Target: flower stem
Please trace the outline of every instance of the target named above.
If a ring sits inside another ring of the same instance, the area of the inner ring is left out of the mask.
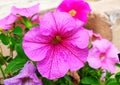
[[[105,81],[101,81],[100,79],[100,85],[105,85]]]
[[[3,70],[1,66],[0,65],[0,69],[4,79],[6,78]]]
[[[10,47],[10,57],[13,58],[13,51]]]

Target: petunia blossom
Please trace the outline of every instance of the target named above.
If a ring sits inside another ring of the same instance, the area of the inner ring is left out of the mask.
[[[22,21],[21,17],[19,17],[22,16],[26,16],[27,18],[31,18],[32,16],[32,18],[31,22],[34,23],[39,23],[40,19],[39,12],[39,4],[37,4],[33,6],[28,8],[20,8],[12,7],[11,12],[9,15],[0,20],[0,28],[5,29],[3,30],[8,30],[13,29],[16,25],[19,26],[21,26],[24,30],[25,27],[21,24],[16,22],[16,20],[21,20]],[[19,16],[16,15],[19,14],[20,16]]]
[[[24,66],[22,70],[21,70],[19,74],[11,78],[5,79],[4,81],[4,85],[43,85],[40,79],[39,80],[35,73],[36,68],[34,66],[31,62],[27,62]]]
[[[42,18],[40,22],[40,27],[37,27],[33,28],[29,31],[27,33],[24,37],[23,42],[23,48],[26,54],[30,59],[34,61],[38,61],[37,64],[38,71],[39,71],[42,76],[47,78],[50,79],[54,79],[62,77],[66,74],[68,70],[74,71],[79,69],[84,66],[85,61],[86,63],[88,52],[88,48],[87,48],[89,41],[89,36],[87,31],[82,27],[83,23],[81,23],[78,19],[77,21],[71,16],[67,13],[63,12],[59,12],[57,11],[53,13],[46,13]]]
[[[19,14],[20,15],[25,16],[29,18],[33,16],[32,20],[35,22],[36,21],[38,23],[40,19],[39,10],[40,12],[39,8],[39,4],[37,4],[30,7],[26,8],[18,8],[14,6],[11,8],[11,13],[13,13],[15,15]]]
[[[67,12],[68,13],[75,18],[76,18],[83,21],[84,22],[88,21],[87,20],[87,14],[91,11],[90,7],[88,3],[82,0],[63,0],[61,4],[57,7],[57,10],[64,12]]]
[[[118,49],[109,41],[105,39],[100,39],[102,40],[94,40],[96,41],[92,42],[93,46],[89,51],[88,59],[87,60],[89,64],[91,67],[96,69],[101,68],[105,70],[107,70],[112,73],[116,72],[115,71],[115,63],[118,63],[119,61],[117,54],[119,53]]]
[[[92,42],[96,40],[101,40],[102,38],[103,37],[99,34],[94,33],[93,30],[89,30],[85,29],[88,31],[90,38],[91,42]]]
[[[12,28],[13,26],[14,21],[17,19],[17,16],[11,13],[12,14],[10,14],[2,19],[0,21],[0,28],[4,30],[8,30]]]

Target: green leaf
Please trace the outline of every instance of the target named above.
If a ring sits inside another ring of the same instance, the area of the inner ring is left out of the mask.
[[[53,81],[51,80],[45,79],[47,78],[42,78],[42,83],[43,81],[44,85],[55,85]]]
[[[14,34],[16,34],[20,35],[22,32],[22,28],[20,26],[16,26],[13,31]]]
[[[14,46],[16,45],[16,42],[14,37],[10,36],[9,39],[10,40],[9,45],[10,43],[9,48],[13,50],[14,50]]]
[[[6,60],[3,58],[5,57],[0,54],[0,64],[1,66],[5,64],[6,64]]]
[[[24,25],[29,29],[32,28],[32,23],[27,17],[23,16],[22,17],[24,21]]]
[[[91,43],[88,45],[88,49],[91,49],[93,46]]]
[[[72,82],[70,76],[66,75],[64,77],[66,81],[68,84],[68,85],[72,85]]]
[[[118,83],[119,82],[120,84],[120,72],[119,72],[117,73],[116,73],[115,77]]]
[[[107,71],[106,70],[106,74],[105,79],[108,80],[113,74]]]
[[[31,27],[32,29],[33,24],[32,26],[32,22],[28,21],[26,23],[25,21],[25,26],[30,29]]]
[[[8,45],[9,44],[9,40],[7,36],[6,36],[2,33],[1,35],[0,33],[0,38],[1,40],[4,45]]]
[[[116,79],[112,78],[108,80],[106,84],[107,85],[120,85],[117,81]]]
[[[15,59],[12,60],[8,65],[5,70],[5,73],[8,73],[15,72],[23,68],[24,64],[28,61],[27,60],[18,56],[16,56]]]
[[[15,49],[17,53],[17,55],[22,56],[26,56],[22,47],[22,46],[21,42],[20,44],[16,44],[15,47]]]
[[[20,16],[23,18],[24,22],[27,22],[28,20],[29,19],[25,16]]]
[[[33,24],[34,27],[39,26],[39,24]]]
[[[116,63],[116,66],[120,68],[120,64],[118,63]]]
[[[91,84],[89,85],[94,84],[96,85],[100,83],[98,81],[95,77],[90,76],[82,78],[80,83],[85,84]]]

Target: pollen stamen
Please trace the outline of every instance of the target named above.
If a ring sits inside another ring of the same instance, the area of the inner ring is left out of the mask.
[[[55,37],[52,41],[53,44],[56,44],[60,42],[61,41],[61,37],[57,35],[56,37],[55,35]]]
[[[105,54],[103,52],[100,56],[100,58],[102,61],[105,57]]]
[[[69,13],[71,16],[75,16],[77,12],[76,11],[72,9],[72,10],[69,11]]]
[[[0,26],[0,31],[2,31],[3,30]]]

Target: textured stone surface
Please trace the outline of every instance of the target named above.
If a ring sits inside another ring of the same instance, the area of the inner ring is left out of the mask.
[[[97,13],[93,13],[89,14],[89,17],[87,22],[85,26],[85,28],[92,30],[96,33],[99,34],[101,34],[102,37],[109,40],[110,41],[112,41],[112,33],[111,26],[107,18]]]

